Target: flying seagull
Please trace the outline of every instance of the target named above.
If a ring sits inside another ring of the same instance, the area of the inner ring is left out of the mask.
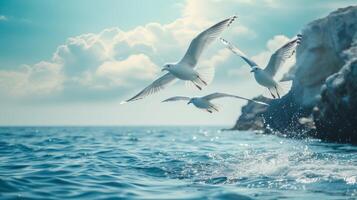
[[[280,94],[281,88],[278,83],[273,78],[278,70],[288,58],[290,58],[295,52],[297,46],[301,43],[302,35],[298,34],[295,38],[284,45],[275,52],[270,58],[269,62],[265,68],[263,69],[257,65],[254,61],[247,56],[240,50],[236,47],[224,39],[220,38],[221,42],[230,50],[235,54],[239,56],[246,62],[251,66],[251,72],[254,72],[254,76],[256,81],[262,86],[266,87],[274,98],[280,98]]]
[[[172,83],[178,79],[183,80],[192,84],[200,90],[203,88],[201,87],[208,85],[209,81],[213,78],[214,70],[212,67],[208,67],[199,69],[196,69],[196,66],[202,53],[207,46],[220,36],[221,33],[230,26],[237,17],[233,16],[218,23],[212,26],[206,30],[197,35],[191,42],[183,58],[178,62],[174,64],[165,64],[162,71],[167,71],[167,73],[157,79],[139,93],[133,97],[122,103],[138,100],[157,92],[163,89],[168,85]]]
[[[235,95],[228,94],[224,93],[213,93],[206,96],[200,97],[193,97],[193,98],[182,96],[177,96],[169,98],[161,102],[179,101],[180,100],[188,101],[187,105],[188,104],[192,103],[197,108],[205,110],[211,113],[215,111],[217,112],[219,111],[218,107],[214,104],[210,102],[211,100],[219,98],[228,97],[236,98],[254,102],[255,103],[264,105],[268,105],[266,103],[250,99],[242,97]]]

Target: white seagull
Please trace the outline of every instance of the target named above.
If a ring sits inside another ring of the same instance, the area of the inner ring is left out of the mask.
[[[269,104],[262,102],[246,98],[235,95],[228,94],[224,93],[213,93],[202,97],[193,97],[193,98],[182,96],[178,96],[172,97],[161,102],[179,101],[180,100],[188,101],[187,105],[188,104],[192,103],[194,106],[200,109],[206,110],[207,112],[211,113],[215,111],[217,112],[219,111],[218,106],[210,102],[211,100],[224,97],[229,97],[241,99],[254,102],[258,104],[267,105]]]
[[[273,78],[280,67],[282,66],[284,62],[294,54],[297,46],[301,43],[302,35],[298,34],[295,38],[284,45],[275,52],[270,58],[269,62],[265,68],[263,69],[257,65],[254,61],[247,56],[240,50],[227,41],[220,37],[221,42],[230,50],[235,54],[239,56],[246,62],[251,66],[251,72],[254,72],[255,81],[262,86],[267,87],[273,98],[280,97],[281,90],[282,90],[277,81]]]
[[[206,30],[197,35],[191,42],[187,51],[183,58],[178,62],[174,64],[165,64],[162,71],[167,71],[167,73],[156,80],[133,97],[122,103],[138,100],[157,92],[163,89],[168,85],[179,79],[183,80],[192,84],[200,90],[203,88],[201,87],[208,85],[208,83],[213,77],[214,71],[215,70],[211,67],[202,68],[202,70],[196,69],[196,66],[202,53],[207,46],[220,36],[223,31],[232,24],[232,22],[238,17],[234,16],[217,23]]]

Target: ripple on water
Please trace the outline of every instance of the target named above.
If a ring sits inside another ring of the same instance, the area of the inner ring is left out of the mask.
[[[280,199],[286,198],[305,199],[338,199],[355,198],[357,194],[357,147],[349,145],[323,143],[317,140],[294,140],[273,136],[259,135],[249,132],[221,132],[218,128],[178,127],[122,127],[72,127],[10,128],[2,127],[0,133],[0,198],[5,199],[23,198],[36,199],[154,199]]]

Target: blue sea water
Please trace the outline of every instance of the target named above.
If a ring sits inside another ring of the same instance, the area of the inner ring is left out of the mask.
[[[198,127],[1,127],[0,132],[0,199],[166,199],[353,199],[357,198],[357,146],[326,143],[314,139],[296,140],[270,135],[256,134],[252,132],[220,131],[219,127],[202,128]]]

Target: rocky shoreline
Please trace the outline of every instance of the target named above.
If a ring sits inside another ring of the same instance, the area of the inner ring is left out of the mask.
[[[333,142],[339,142],[357,144],[357,32],[357,6],[352,6],[339,9],[331,13],[326,17],[316,20],[310,23],[302,30],[303,40],[296,53],[296,64],[289,72],[288,77],[292,77],[292,88],[285,96],[280,99],[271,100],[262,96],[257,97],[256,99],[270,104],[270,107],[266,107],[252,103],[249,103],[242,108],[242,113],[232,130],[261,130],[267,133],[282,133],[289,137],[301,137],[310,136]]]

